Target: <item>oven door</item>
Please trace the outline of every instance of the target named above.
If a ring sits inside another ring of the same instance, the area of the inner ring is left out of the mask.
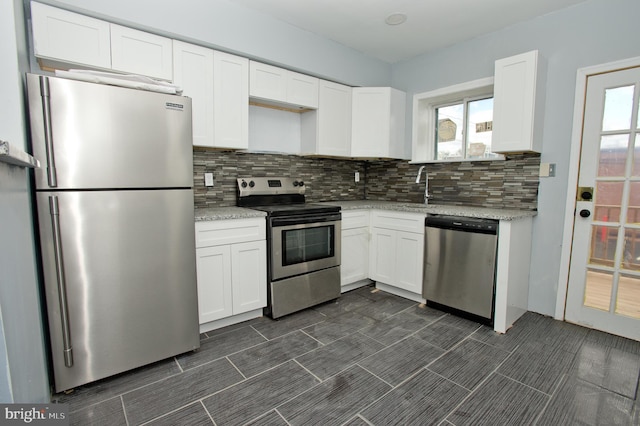
[[[276,280],[340,265],[341,215],[337,213],[328,215],[295,217],[275,217],[270,220],[271,232],[271,280]]]

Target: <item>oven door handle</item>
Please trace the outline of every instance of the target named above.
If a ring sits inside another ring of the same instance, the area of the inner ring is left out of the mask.
[[[341,220],[341,213],[336,214],[317,216],[291,217],[286,218],[284,217],[280,218],[278,217],[271,219],[271,227],[278,227],[295,225],[317,223],[335,222]]]

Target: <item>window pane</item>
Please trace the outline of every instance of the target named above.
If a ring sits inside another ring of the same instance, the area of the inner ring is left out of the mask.
[[[492,128],[493,116],[493,98],[471,101],[468,104],[467,150],[467,158],[490,158],[498,155],[491,153]]]
[[[632,112],[633,107],[634,85],[615,88],[605,90],[605,102],[602,127],[604,131],[622,130],[630,129]]]
[[[461,159],[463,154],[462,151],[462,142],[463,116],[464,106],[462,103],[454,105],[442,107],[436,109],[436,159]]]
[[[622,197],[624,186],[624,181],[620,181],[618,182],[596,182],[596,186],[594,199],[595,209],[595,221],[615,222],[619,222],[621,209]]]
[[[613,266],[614,264],[615,255],[618,233],[618,227],[600,226],[592,226],[591,245],[591,250],[589,264],[594,265]]]
[[[625,229],[624,254],[621,267],[624,269],[636,271],[640,271],[640,230],[636,229]]]
[[[633,167],[632,176],[640,176],[640,134],[637,134],[635,140],[634,148],[634,152]]]
[[[634,318],[640,319],[640,278],[628,275],[621,275],[619,279],[616,306],[616,313]]]
[[[603,177],[617,176],[621,177],[625,176],[625,171],[627,154],[628,140],[628,135],[611,135],[609,136],[603,136],[601,139],[598,168],[598,176]]]
[[[626,222],[630,224],[640,224],[640,182],[630,182],[629,202],[627,210],[627,218]]]
[[[613,273],[601,271],[587,270],[584,301],[584,305],[590,307],[605,311],[609,311],[609,307],[611,298],[611,294],[613,279]]]

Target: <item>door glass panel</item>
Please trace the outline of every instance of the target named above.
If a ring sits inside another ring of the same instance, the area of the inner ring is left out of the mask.
[[[619,278],[616,307],[615,312],[622,315],[628,316],[633,318],[640,319],[640,278],[631,275],[621,274]]]
[[[283,265],[290,265],[315,260],[332,257],[334,254],[334,233],[335,235],[334,225],[326,226],[288,230],[283,231],[283,237],[282,241],[283,247]]]
[[[640,224],[640,182],[630,182],[630,188],[629,201],[627,209],[627,223],[632,224]]]
[[[606,311],[609,311],[613,278],[613,273],[606,271],[599,271],[588,269],[586,275],[585,293],[584,300],[584,305],[590,307]]]
[[[628,144],[628,135],[608,135],[601,138],[598,166],[598,177],[610,177],[614,176],[619,177],[625,176],[625,172]]]
[[[633,106],[634,85],[615,88],[605,90],[605,100],[602,131],[610,131],[630,129]]]
[[[626,229],[625,231],[624,254],[621,267],[624,269],[631,270],[640,271],[640,230],[636,229]]]
[[[615,257],[615,252],[618,235],[618,227],[604,226],[592,226],[591,253],[589,260],[589,264],[596,265],[613,266]]]
[[[595,221],[614,222],[619,222],[620,218],[623,188],[624,188],[624,182],[596,182],[595,202]]]
[[[634,152],[633,167],[632,176],[640,176],[640,134],[637,134],[635,140],[634,148]]]
[[[477,100],[468,102],[467,149],[467,158],[484,158],[490,156],[491,150],[493,111],[493,98]]]

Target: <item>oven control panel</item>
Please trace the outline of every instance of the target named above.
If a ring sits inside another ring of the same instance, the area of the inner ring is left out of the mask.
[[[294,194],[304,195],[306,186],[303,179],[283,177],[246,177],[237,179],[239,194],[242,197],[253,195],[271,195]]]

